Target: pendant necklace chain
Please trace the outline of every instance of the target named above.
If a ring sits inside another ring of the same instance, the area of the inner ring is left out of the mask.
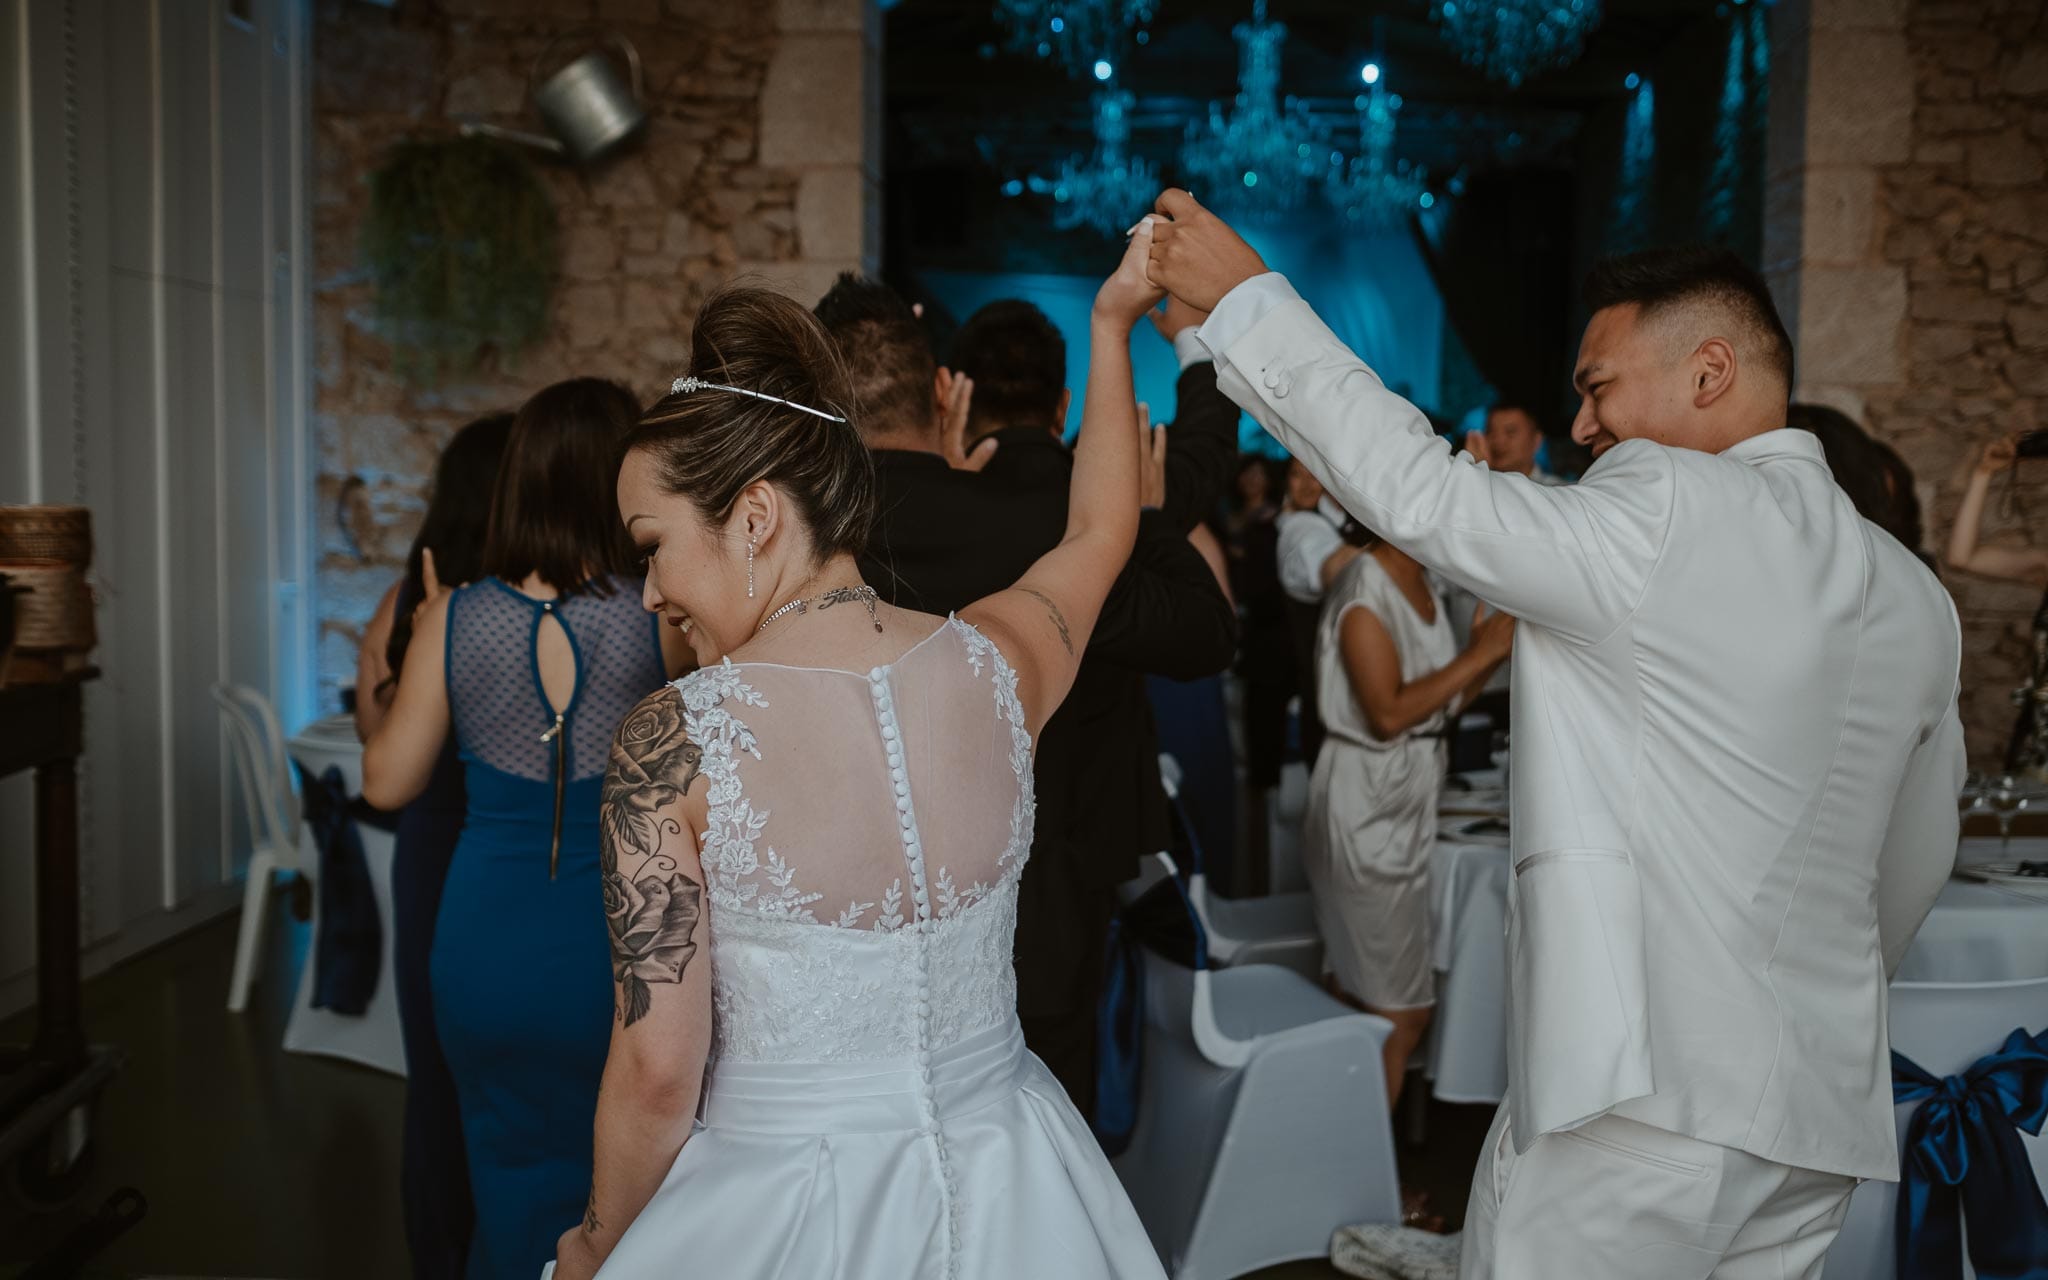
[[[757,628],[757,634],[766,629],[769,624],[786,615],[807,613],[814,603],[820,611],[839,604],[857,601],[864,605],[877,634],[884,630],[878,616],[878,595],[872,587],[861,585],[833,588],[814,597],[793,599],[768,614]]]

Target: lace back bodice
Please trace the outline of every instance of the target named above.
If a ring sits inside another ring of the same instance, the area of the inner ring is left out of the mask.
[[[757,1062],[820,1062],[911,1058],[1001,1022],[1015,1010],[1011,951],[1016,885],[1031,838],[1030,746],[1013,672],[992,643],[968,625],[951,619],[889,666],[864,674],[753,663],[706,668],[677,681],[689,736],[700,746],[709,812],[701,852],[711,916],[717,1060]]]

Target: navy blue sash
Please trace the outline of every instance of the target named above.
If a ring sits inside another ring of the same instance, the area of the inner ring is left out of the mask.
[[[2048,1114],[2048,1029],[2036,1037],[2016,1028],[2001,1047],[1957,1075],[1938,1079],[1895,1051],[1892,1055],[1895,1103],[1920,1103],[1907,1128],[1895,1225],[1898,1280],[1961,1280],[1964,1218],[1969,1221],[1968,1254],[1980,1280],[2048,1280],[2048,1209],[2018,1132],[2038,1135]]]

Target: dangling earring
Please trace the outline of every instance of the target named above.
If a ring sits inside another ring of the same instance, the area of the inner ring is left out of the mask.
[[[747,577],[747,595],[749,599],[755,598],[754,564],[756,549],[755,539],[750,538],[748,546]]]

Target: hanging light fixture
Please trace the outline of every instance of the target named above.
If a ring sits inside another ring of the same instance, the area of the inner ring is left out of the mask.
[[[1601,0],[1433,0],[1430,11],[1441,35],[1466,64],[1483,71],[1485,75],[1517,88],[1532,73],[1569,64],[1581,54],[1587,34],[1602,20]]]
[[[1136,32],[1139,44],[1145,42],[1144,26],[1156,15],[1156,0],[995,0],[995,16],[1004,29],[1007,46],[1013,50],[1058,62],[1070,77],[1108,79],[1097,69],[1097,63],[1115,64],[1125,51],[1125,43]]]
[[[1330,202],[1349,222],[1378,227],[1398,226],[1409,216],[1434,204],[1434,197],[1427,189],[1427,171],[1393,158],[1392,147],[1396,131],[1395,116],[1402,104],[1401,97],[1389,91],[1383,77],[1374,77],[1370,91],[1353,100],[1359,116],[1360,152],[1344,170],[1332,172],[1327,191]]]
[[[1005,188],[1013,196],[1027,188],[1054,200],[1054,223],[1060,230],[1086,226],[1106,235],[1123,232],[1149,209],[1163,186],[1156,165],[1129,153],[1130,113],[1135,100],[1129,91],[1103,88],[1093,95],[1093,130],[1095,145],[1090,155],[1068,157],[1055,178],[1033,177]]]
[[[1255,0],[1252,20],[1232,29],[1240,51],[1239,91],[1227,116],[1221,103],[1211,103],[1208,120],[1189,125],[1180,164],[1194,182],[1201,184],[1204,203],[1241,215],[1266,216],[1293,211],[1303,205],[1343,157],[1331,148],[1329,130],[1314,119],[1304,103],[1280,93],[1281,50],[1288,32],[1284,24],[1267,20],[1265,0]]]

